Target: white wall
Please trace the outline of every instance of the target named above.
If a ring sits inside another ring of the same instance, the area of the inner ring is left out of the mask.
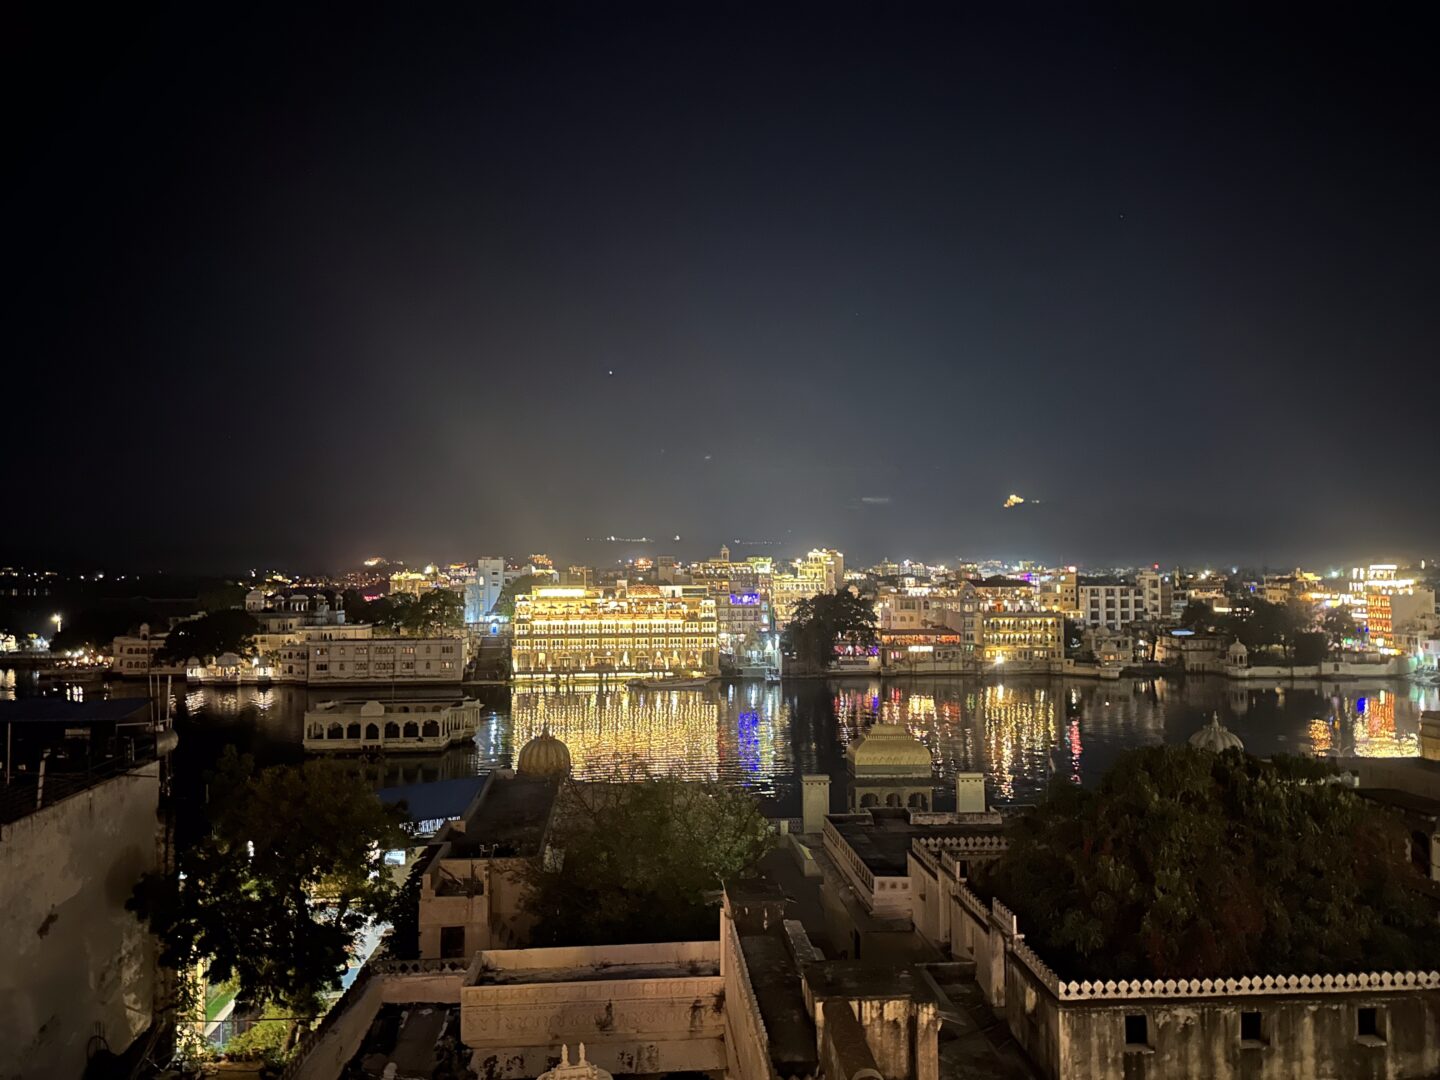
[[[122,1052],[152,1020],[156,952],[154,940],[124,906],[142,873],[157,868],[158,763],[153,762],[0,828],[0,1077],[79,1077],[85,1068],[87,1040],[100,1031],[113,1052]]]

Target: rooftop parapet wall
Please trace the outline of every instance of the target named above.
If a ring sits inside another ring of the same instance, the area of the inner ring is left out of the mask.
[[[1440,971],[1421,971],[1286,975],[1263,975],[1210,979],[1061,980],[1018,931],[1018,918],[997,899],[992,901],[991,912],[1005,925],[1016,927],[1009,949],[1015,958],[1061,1002],[1191,998],[1219,998],[1253,995],[1329,994],[1440,989]],[[961,882],[956,894],[961,903],[972,911],[979,898]]]

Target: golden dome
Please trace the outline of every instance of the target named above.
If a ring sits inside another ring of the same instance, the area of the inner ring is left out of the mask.
[[[518,754],[516,770],[519,775],[541,777],[562,777],[569,774],[571,767],[570,752],[564,743],[550,734],[547,728],[524,745]]]
[[[874,724],[858,743],[852,743],[847,752],[856,773],[908,775],[930,773],[933,766],[931,751],[902,725],[882,720]]]

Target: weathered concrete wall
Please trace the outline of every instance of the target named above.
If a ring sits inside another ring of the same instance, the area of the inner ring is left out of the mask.
[[[1201,1076],[1242,1080],[1288,1080],[1292,1078],[1419,1078],[1440,1075],[1440,992],[1411,991],[1391,994],[1343,993],[1306,997],[1241,997],[1210,1001],[1145,1001],[1063,1006],[1060,1017],[1062,1055],[1057,1075],[1076,1080],[1135,1080],[1179,1076]],[[1126,1050],[1125,1015],[1143,1012],[1148,1022],[1150,1051]],[[1240,1039],[1240,1011],[1261,1012],[1264,1046],[1242,1046]],[[1384,1034],[1383,1041],[1357,1037],[1357,1011],[1362,1007],[1378,1008]]]
[[[305,1055],[292,1074],[292,1080],[335,1080],[359,1048],[384,1000],[384,977],[372,977],[356,992],[337,1004],[326,1027],[306,1050]]]
[[[825,1002],[822,1007],[823,1017],[821,1056],[822,1069],[828,1080],[882,1080],[882,1074],[866,1040],[864,1028],[860,1025],[848,1003],[838,999]]]
[[[724,1028],[726,1052],[726,1075],[737,1080],[772,1080],[774,1073],[769,1054],[768,1034],[765,1029],[746,965],[733,918],[728,910],[721,910],[721,971],[724,1000]]]
[[[619,945],[553,947],[488,951],[480,959],[480,969],[508,972],[519,972],[528,970],[585,969],[602,965],[617,975],[624,966],[684,965],[694,963],[705,965],[718,965],[720,961],[720,945],[718,941],[650,943]]]
[[[910,1001],[902,999],[879,1001],[866,1000],[856,1003],[858,1019],[864,1031],[867,1044],[882,1075],[889,1080],[904,1080],[912,1075],[914,1026],[914,1007]]]
[[[151,1023],[157,950],[151,936],[124,906],[141,874],[157,868],[158,763],[153,762],[0,828],[0,1077],[77,1077],[84,1071],[87,1040],[101,1032],[112,1051],[121,1052]]]
[[[584,1042],[590,1060],[616,1074],[724,1070],[726,1066],[724,1039],[725,996],[719,975],[693,978],[630,979],[467,987],[462,990],[461,1036],[464,1043],[475,1050],[471,1065],[484,1080],[536,1076],[551,1066],[556,1046]]]
[[[1056,1000],[1046,987],[1022,964],[1017,963],[1012,959],[1003,967],[1006,984],[1003,1010],[1007,1025],[1018,1043],[1044,1075],[1052,1077],[1069,1076],[1062,1070],[1062,1028]],[[972,918],[966,912],[966,921],[974,925]]]
[[[586,1043],[588,1059],[616,1074],[682,1071],[722,1071],[726,1068],[724,979],[718,974],[656,976],[654,968],[716,970],[720,951],[719,942],[686,942],[624,946],[531,949],[484,953],[479,959],[481,966],[506,973],[510,981],[466,986],[461,990],[461,1038],[475,1052],[471,1064],[484,1080],[537,1076],[555,1063],[551,1060],[559,1044]],[[525,981],[527,971],[537,972],[536,981]]]

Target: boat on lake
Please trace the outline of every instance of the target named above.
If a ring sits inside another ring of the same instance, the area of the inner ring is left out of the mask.
[[[714,682],[715,676],[696,678],[663,677],[649,678],[640,678],[632,680],[627,684],[630,688],[667,690],[696,689],[704,688]]]

